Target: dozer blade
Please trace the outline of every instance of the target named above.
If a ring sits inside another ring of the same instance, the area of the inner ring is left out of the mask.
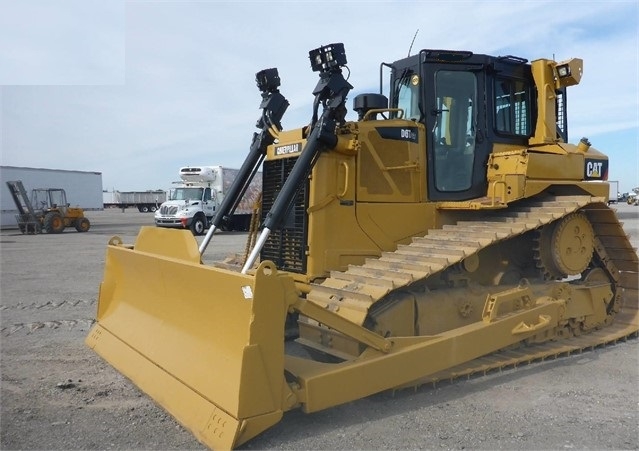
[[[293,280],[278,273],[270,262],[265,262],[250,276],[202,265],[196,240],[189,231],[143,227],[133,247],[123,246],[118,237],[112,239],[106,253],[104,280],[100,286],[97,321],[86,340],[88,345],[163,407],[208,447],[226,449],[241,444],[279,421],[283,413],[283,406],[293,398],[284,378],[284,326],[288,305],[297,299]]]

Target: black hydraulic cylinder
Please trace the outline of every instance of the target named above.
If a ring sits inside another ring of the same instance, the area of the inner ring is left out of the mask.
[[[353,88],[343,77],[340,69],[336,69],[330,72],[322,74],[314,93],[316,97],[316,103],[324,103],[324,110],[319,119],[314,124],[306,144],[294,166],[287,178],[265,219],[264,226],[270,230],[278,227],[286,215],[297,193],[303,185],[305,179],[309,176],[320,153],[324,150],[334,148],[337,142],[336,126],[343,121],[345,113],[344,105],[348,91]]]
[[[347,94],[353,88],[344,78],[340,68],[347,63],[342,44],[332,44],[309,52],[312,70],[320,72],[320,79],[313,93],[315,95],[313,117],[311,123],[312,130],[307,138],[307,142],[265,218],[262,231],[244,265],[241,272],[245,275],[253,265],[272,230],[279,227],[291,207],[296,196],[310,174],[321,152],[335,147],[337,143],[337,126],[343,123],[346,113],[345,103]],[[318,120],[317,115],[320,103],[323,107],[323,113]]]
[[[263,115],[257,124],[262,126],[262,132],[254,134],[252,143],[247,157],[241,167],[237,177],[233,182],[219,208],[219,209],[211,223],[218,229],[223,220],[231,216],[248,188],[252,179],[264,157],[268,146],[273,143],[275,139],[269,131],[271,124],[278,126],[285,111],[288,106],[288,102],[281,93],[277,92],[272,94],[263,103]]]
[[[327,116],[327,112],[325,112],[315,126],[307,139],[307,142],[299,157],[281,189],[270,210],[267,214],[264,223],[265,228],[272,230],[278,227],[286,215],[297,193],[310,173],[320,152],[333,146],[320,140],[321,136],[326,133],[323,128],[332,126],[334,130],[335,122],[323,116]],[[334,131],[333,134],[328,136],[334,136]]]
[[[230,217],[234,212],[258,170],[266,154],[266,148],[276,140],[274,134],[281,129],[281,120],[289,104],[285,97],[277,89],[280,84],[280,80],[276,68],[264,70],[256,74],[256,82],[262,93],[262,101],[260,105],[262,115],[255,125],[262,130],[253,134],[253,138],[248,155],[241,167],[236,178],[231,185],[211,222],[211,226],[199,249],[201,255],[206,248],[215,230],[219,228],[223,221]]]
[[[227,219],[232,215],[251,182],[255,173],[255,169],[260,165],[264,157],[264,153],[259,143],[259,136],[256,132],[254,135],[253,144],[250,149],[249,154],[243,163],[235,179],[228,190],[211,223],[216,229],[220,228],[223,221]]]

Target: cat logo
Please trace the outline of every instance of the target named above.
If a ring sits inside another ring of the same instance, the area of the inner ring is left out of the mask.
[[[607,180],[608,164],[608,160],[592,160],[586,159],[585,164],[585,180]]]
[[[589,177],[596,178],[600,178],[601,176],[601,168],[603,164],[602,162],[588,162],[586,166],[586,175]]]

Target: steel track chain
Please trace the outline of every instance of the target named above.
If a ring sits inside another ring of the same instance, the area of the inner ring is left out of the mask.
[[[617,305],[612,313],[614,321],[611,325],[578,337],[526,346],[519,349],[494,353],[408,384],[412,386],[482,373],[567,355],[637,337],[639,326],[637,286],[639,275],[637,255],[615,214],[601,199],[585,196],[572,196],[525,201],[514,207],[488,215],[478,220],[464,221],[432,231],[422,238],[414,238],[411,244],[399,247],[395,252],[384,252],[379,259],[369,259],[361,266],[352,265],[344,272],[334,271],[320,284],[313,284],[307,298],[350,319],[362,324],[370,307],[394,290],[433,276],[475,254],[484,247],[509,239],[552,222],[568,214],[581,210],[585,212],[594,229],[595,249],[609,276],[614,282],[617,295]]]

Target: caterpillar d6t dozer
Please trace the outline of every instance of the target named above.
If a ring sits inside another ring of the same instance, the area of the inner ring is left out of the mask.
[[[143,227],[132,246],[114,237],[107,247],[104,279],[100,287],[97,322],[87,339],[87,344],[154,399],[205,444],[214,448],[231,448],[249,440],[280,420],[284,412],[295,408],[313,412],[383,391],[564,354],[636,335],[638,328],[638,259],[613,210],[608,208],[607,157],[593,148],[585,137],[576,146],[567,142],[566,88],[581,81],[582,61],[527,60],[513,56],[495,57],[463,51],[431,50],[380,66],[380,80],[390,77],[388,97],[380,93],[356,95],[352,104],[359,118],[346,121],[346,98],[352,87],[342,74],[346,61],[343,44],[331,44],[309,52],[312,69],[319,74],[310,124],[300,129],[281,131],[281,119],[287,107],[276,68],[263,70],[255,76],[262,96],[261,113],[245,164],[201,244],[187,231]],[[263,177],[261,228],[243,265],[202,264],[202,256],[225,217],[230,216],[254,174],[261,169]],[[298,325],[297,341],[284,344],[289,324]]]

